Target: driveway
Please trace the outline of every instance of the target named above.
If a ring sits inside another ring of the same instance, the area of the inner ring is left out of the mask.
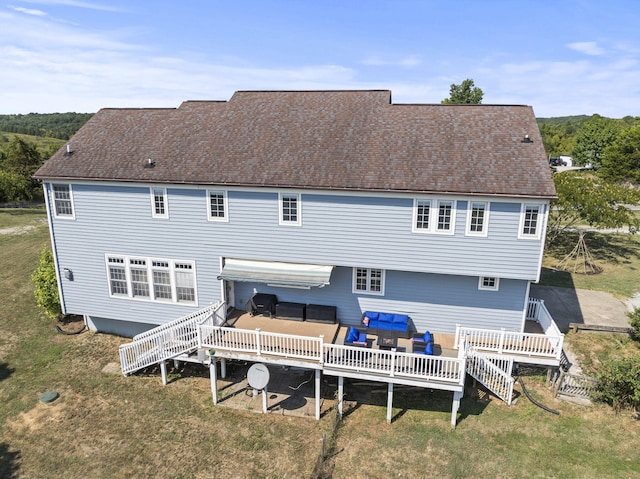
[[[531,284],[530,297],[544,300],[546,306],[561,331],[566,333],[569,329],[569,323],[575,323],[606,326],[629,327],[629,322],[625,312],[629,311],[629,306],[609,293],[598,291],[584,290],[546,286]]]

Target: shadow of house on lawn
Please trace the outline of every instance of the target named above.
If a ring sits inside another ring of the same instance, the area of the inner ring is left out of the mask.
[[[2,442],[4,443],[0,443],[0,476],[4,479],[16,479],[19,477],[18,472],[19,467],[18,462],[21,456],[20,451],[11,451],[9,444]]]
[[[8,363],[3,362],[1,363],[0,364],[0,381],[2,381],[8,378],[15,372],[14,368],[10,367]]]

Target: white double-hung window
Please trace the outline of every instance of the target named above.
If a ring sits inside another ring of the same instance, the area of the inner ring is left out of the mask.
[[[167,190],[167,188],[153,187],[151,190],[152,216],[154,218],[169,218]]]
[[[111,254],[105,255],[110,297],[185,304],[197,304],[197,296],[195,262],[191,261],[160,259]]]
[[[413,219],[412,232],[429,233],[453,234],[455,226],[456,201],[452,200],[415,198],[413,208]]]
[[[487,236],[487,232],[489,209],[489,203],[480,201],[470,201],[467,212],[466,233],[467,235],[476,236]]]
[[[70,184],[52,184],[52,190],[53,210],[55,218],[75,219],[72,191]]]
[[[228,222],[227,192],[220,190],[207,190],[207,203],[208,219],[209,221]]]
[[[301,203],[300,194],[284,193],[279,193],[279,225],[301,226]]]
[[[353,293],[363,293],[377,295],[384,295],[385,272],[383,269],[365,268],[355,267],[357,268],[353,268]]]
[[[543,220],[543,206],[540,204],[522,204],[521,210],[519,232],[519,239],[540,239]]]

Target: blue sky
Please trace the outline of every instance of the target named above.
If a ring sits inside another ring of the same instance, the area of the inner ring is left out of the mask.
[[[228,100],[235,90],[359,89],[391,89],[394,103],[438,103],[449,95],[450,85],[471,77],[484,92],[484,103],[532,105],[538,117],[599,113],[608,117],[640,116],[640,3],[633,0],[244,0],[11,0],[0,4],[0,113],[94,112],[103,107],[177,107],[183,100]]]

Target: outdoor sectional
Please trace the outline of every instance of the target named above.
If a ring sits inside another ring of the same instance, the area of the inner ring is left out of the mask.
[[[378,335],[388,333],[393,334],[400,338],[410,339],[410,319],[408,315],[402,314],[397,314],[381,312],[375,312],[365,311],[362,316],[362,325],[365,329],[364,330],[367,334]]]

